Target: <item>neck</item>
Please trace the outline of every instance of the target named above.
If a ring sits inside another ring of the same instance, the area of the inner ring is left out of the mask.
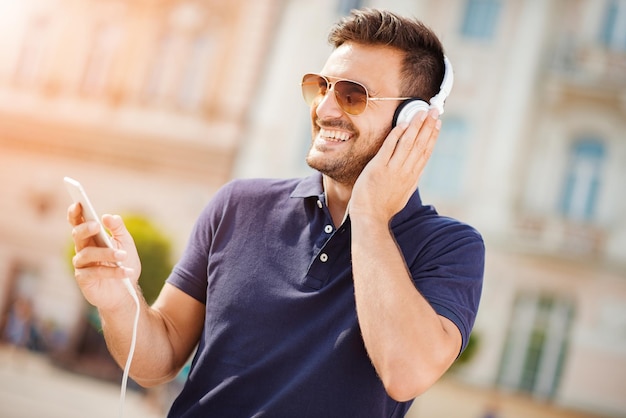
[[[326,196],[326,202],[330,212],[334,224],[337,228],[342,223],[345,217],[352,191],[352,185],[347,185],[339,183],[324,175],[323,180],[324,188]]]

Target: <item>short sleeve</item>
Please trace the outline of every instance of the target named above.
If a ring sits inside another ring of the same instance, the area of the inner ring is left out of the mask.
[[[220,189],[203,210],[195,223],[181,258],[176,264],[167,280],[168,283],[178,288],[202,303],[206,305],[207,292],[209,255],[214,234],[220,224],[232,191],[232,182]]]
[[[461,333],[463,341],[461,352],[466,348],[475,320],[481,295],[484,271],[485,251],[484,243],[480,234],[470,226],[453,220],[449,220],[429,235],[424,243],[421,251],[410,269],[416,286],[438,314],[447,318],[457,325]]]

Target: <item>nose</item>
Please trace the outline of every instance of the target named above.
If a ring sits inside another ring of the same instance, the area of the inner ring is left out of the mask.
[[[338,118],[343,116],[344,112],[339,106],[336,99],[335,95],[334,86],[330,86],[325,95],[319,101],[315,110],[316,114],[320,119],[329,118]]]

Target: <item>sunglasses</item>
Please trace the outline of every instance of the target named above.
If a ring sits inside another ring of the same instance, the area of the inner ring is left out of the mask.
[[[333,90],[336,102],[343,111],[351,115],[358,115],[365,111],[369,101],[407,100],[411,97],[371,97],[366,87],[358,82],[344,79],[339,79],[332,84],[325,76],[317,74],[310,73],[304,75],[301,84],[303,97],[306,103],[310,106],[319,103],[329,90]]]

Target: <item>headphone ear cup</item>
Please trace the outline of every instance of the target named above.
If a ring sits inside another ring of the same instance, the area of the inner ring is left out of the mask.
[[[392,128],[403,122],[410,122],[416,114],[420,111],[427,111],[431,108],[425,101],[418,99],[407,99],[401,103],[395,111],[392,123]]]

